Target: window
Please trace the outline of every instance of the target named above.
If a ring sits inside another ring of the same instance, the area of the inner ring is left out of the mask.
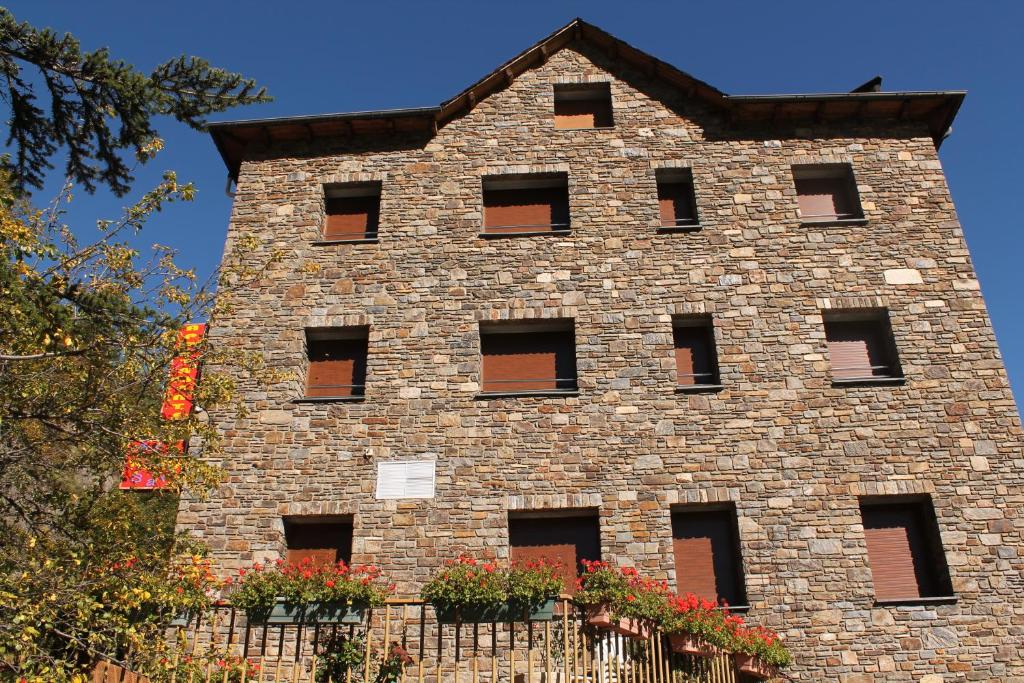
[[[307,330],[308,371],[305,398],[310,399],[355,399],[363,397],[365,391],[366,369],[368,346],[368,327],[351,327],[347,328],[324,328]]]
[[[883,309],[866,309],[824,313],[823,318],[833,379],[834,383],[864,383],[902,381],[902,374],[887,312]]]
[[[703,388],[716,388],[720,386],[712,322],[710,316],[678,317],[673,322],[673,330],[677,375],[677,390],[682,391],[699,390]]]
[[[346,241],[364,241],[377,239],[380,205],[381,185],[378,181],[374,183],[353,183],[325,186],[325,222],[323,240],[331,242]]]
[[[612,105],[609,83],[595,83],[593,84],[560,84],[554,86],[555,129],[607,128],[613,126]]]
[[[676,509],[672,515],[672,527],[677,589],[679,593],[690,592],[708,600],[723,601],[732,606],[745,606],[747,602],[744,586],[738,532],[735,509],[730,507],[705,507]]]
[[[489,177],[483,179],[484,236],[503,235],[516,235],[565,234],[570,228],[567,174],[538,174]]]
[[[863,220],[863,215],[852,170],[848,164],[823,164],[819,165],[793,165],[793,173],[801,219],[804,222],[830,222],[848,220]]]
[[[599,521],[597,511],[564,511],[539,513],[527,512],[510,515],[509,524],[510,561],[513,565],[538,560],[561,563],[566,588],[569,593],[574,591],[576,578],[582,570],[582,560],[597,561],[601,560]]]
[[[575,392],[577,387],[575,340],[572,320],[546,320],[508,323],[481,323],[480,331],[482,362],[483,394],[543,394]]]
[[[285,534],[287,549],[286,562],[298,563],[308,558],[316,564],[333,564],[339,561],[351,562],[353,532],[353,524],[351,518],[310,516],[311,517],[289,517],[284,519]]]
[[[926,600],[930,598],[950,598],[953,593],[948,571],[941,545],[938,526],[930,500],[923,498],[880,497],[861,500],[861,514],[876,600],[880,602],[910,602]]]
[[[700,227],[696,207],[691,169],[659,169],[656,173],[657,188],[661,226],[662,230],[681,229],[695,229]]]

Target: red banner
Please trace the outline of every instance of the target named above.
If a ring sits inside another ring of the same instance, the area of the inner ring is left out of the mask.
[[[172,359],[170,373],[170,377],[160,415],[167,420],[182,419],[190,414],[194,406],[194,392],[199,373],[198,362],[198,353],[192,349],[202,342],[206,329],[206,324],[189,324],[182,328],[178,336],[179,355]]]
[[[154,456],[161,457],[167,454],[167,446],[158,441],[152,440],[150,441],[137,441],[130,445],[121,481],[119,488],[123,490],[153,490],[166,487],[167,483],[165,476],[157,476],[146,468]],[[184,450],[184,442],[176,442],[175,449],[181,454]]]
[[[179,331],[177,339],[178,355],[171,360],[170,375],[161,410],[162,418],[168,420],[182,419],[192,413],[195,388],[199,377],[198,352],[196,348],[203,340],[206,330],[206,324],[196,323],[186,325]],[[119,488],[125,490],[153,490],[167,487],[166,477],[156,475],[146,467],[154,455],[161,456],[167,453],[167,445],[157,441],[136,441],[129,446],[122,477]],[[184,442],[173,444],[180,454],[184,452]]]

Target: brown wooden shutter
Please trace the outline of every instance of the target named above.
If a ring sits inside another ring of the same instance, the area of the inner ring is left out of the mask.
[[[844,176],[818,178],[804,178],[795,180],[801,217],[808,219],[852,218],[860,214],[848,178]]]
[[[897,600],[931,596],[935,594],[937,569],[934,565],[924,527],[920,505],[916,504],[872,505],[861,508],[868,553],[876,599],[881,600]]]
[[[664,226],[693,225],[697,224],[696,210],[693,199],[693,183],[681,181],[679,182],[659,182],[657,186],[661,224]]]
[[[555,129],[609,127],[613,125],[610,96],[605,97],[582,99],[568,99],[555,96]]]
[[[329,339],[327,340],[308,340],[307,345],[309,358],[306,397],[342,397],[364,394],[366,367],[367,343],[365,339]]]
[[[850,379],[877,376],[891,376],[895,373],[883,325],[877,320],[861,320],[859,321],[834,321],[826,322],[826,335],[830,360],[833,376],[837,379]]]
[[[326,224],[324,234],[325,240],[362,239],[375,237],[378,229],[380,198],[375,196],[348,197],[327,198],[325,203],[326,213]]]
[[[734,532],[733,512],[728,511],[677,512],[673,517],[673,545],[675,560],[677,588],[680,593],[690,592],[709,600],[723,599],[730,604],[741,604],[745,599],[740,584],[738,548]]]
[[[315,564],[333,564],[340,560],[350,563],[353,530],[350,522],[308,522],[290,523],[286,522],[287,562],[298,563],[309,557]]]
[[[551,331],[547,332],[501,333],[489,333],[481,336],[481,347],[483,362],[483,391],[490,392],[538,391],[575,388],[576,371],[573,334],[569,331]]]
[[[582,560],[596,561],[600,559],[599,520],[594,516],[554,517],[520,519],[513,519],[509,521],[510,559],[513,564],[537,560],[555,561],[562,564],[566,590],[571,593],[575,591],[575,582]]]
[[[486,232],[532,232],[567,229],[569,220],[567,192],[565,187],[542,188],[506,190],[485,190],[484,195],[484,226]]]
[[[673,329],[677,370],[677,385],[713,384],[717,382],[713,352],[712,334],[709,326],[703,325],[678,326]]]

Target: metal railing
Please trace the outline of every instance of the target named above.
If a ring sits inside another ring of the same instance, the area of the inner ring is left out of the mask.
[[[833,378],[838,380],[879,379],[894,378],[900,376],[896,373],[894,365],[885,364],[881,365],[863,365],[832,367]],[[845,375],[841,373],[856,372],[861,374],[855,374]]]
[[[474,623],[439,623],[432,607],[417,599],[393,599],[373,610],[358,624],[251,624],[243,612],[225,604],[173,632],[174,664],[212,652],[221,658],[234,657],[242,664],[230,676],[209,665],[201,675],[170,679],[172,683],[208,683],[222,680],[243,683],[365,683],[389,681],[419,683],[448,681],[472,683],[682,683],[689,680],[710,683],[736,683],[738,676],[732,659],[726,655],[704,658],[674,654],[665,635],[655,632],[637,639],[590,627],[584,612],[565,595],[559,600],[552,620]],[[338,659],[338,652],[348,652],[347,659]]]
[[[537,377],[539,378],[493,379],[483,379],[484,393],[512,393],[520,391],[526,392],[531,391],[575,391],[578,387],[578,381],[577,377],[563,378]],[[541,383],[555,386],[533,387],[523,387],[524,384],[539,384]],[[499,388],[494,388],[493,385],[504,385]]]
[[[517,233],[527,233],[562,232],[570,230],[570,223],[566,222],[558,222],[560,223],[540,224],[522,224],[500,225],[484,225],[483,230],[484,234]]]

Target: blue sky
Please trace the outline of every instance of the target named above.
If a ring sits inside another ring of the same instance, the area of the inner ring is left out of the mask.
[[[1024,111],[1020,74],[1024,64],[1024,2],[877,1],[675,2],[557,2],[422,2],[260,2],[139,2],[20,0],[5,4],[19,19],[75,34],[88,50],[108,45],[113,55],[146,70],[180,53],[200,55],[216,65],[242,72],[266,86],[277,101],[230,112],[217,119],[247,118],[436,105],[577,15],[730,94],[846,91],[880,73],[886,90],[966,89],[969,95],[940,153],[1011,378],[1018,392],[1024,391],[1024,325],[1019,277],[1024,248],[1024,213],[1015,204],[1024,193],[1024,141],[1020,129]],[[140,174],[133,197],[155,184],[164,168],[199,186],[197,201],[168,208],[149,224],[142,238],[179,248],[181,263],[208,275],[219,261],[230,210],[223,165],[209,137],[169,121],[158,126],[168,148]],[[76,196],[72,218],[83,221],[114,216],[126,201],[101,192],[94,197]],[[56,179],[40,198],[50,197],[60,179]]]

